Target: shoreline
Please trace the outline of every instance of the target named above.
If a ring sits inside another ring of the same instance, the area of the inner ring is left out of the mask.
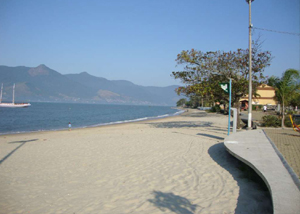
[[[72,127],[72,130],[84,129],[91,128],[104,127],[108,126],[125,124],[132,123],[136,123],[145,121],[158,120],[171,117],[175,117],[185,113],[186,111],[181,108],[174,107],[174,109],[180,110],[179,111],[174,113],[171,115],[168,114],[168,116],[162,115],[155,116],[151,116],[145,119],[143,118],[139,118],[130,120],[118,121],[100,124],[93,125],[89,126],[76,127]],[[67,126],[66,128],[58,129],[45,130],[27,131],[23,131],[8,133],[0,133],[0,136],[13,135],[26,134],[44,132],[51,132],[68,131],[69,128]]]

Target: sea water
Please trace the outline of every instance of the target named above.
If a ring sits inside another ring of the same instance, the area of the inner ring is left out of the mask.
[[[79,128],[99,126],[122,123],[153,119],[171,116],[182,113],[181,111],[172,107],[160,106],[113,105],[95,104],[85,104],[63,103],[31,103],[32,105],[27,108],[0,108],[0,134],[7,134],[29,132],[51,130],[60,130],[67,129],[69,122],[72,124],[72,128]]]

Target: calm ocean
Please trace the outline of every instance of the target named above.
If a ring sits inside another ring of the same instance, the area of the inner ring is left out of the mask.
[[[113,124],[130,122],[172,116],[181,113],[180,110],[169,107],[151,106],[139,106],[117,105],[86,104],[55,103],[31,103],[33,106],[26,108],[0,108],[0,134],[18,133],[48,130],[60,130],[68,128],[68,123],[71,122],[73,128],[78,128],[89,127]]]

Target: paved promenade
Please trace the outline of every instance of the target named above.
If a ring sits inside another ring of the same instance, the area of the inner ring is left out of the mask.
[[[295,214],[300,212],[300,207],[299,200],[300,202],[299,182],[297,175],[296,176],[285,162],[281,156],[276,150],[272,144],[275,144],[271,139],[272,143],[269,142],[270,137],[261,129],[238,132],[226,137],[224,143],[229,153],[253,168],[265,182],[268,187],[272,197],[274,214]],[[269,135],[273,136],[280,135],[277,130]],[[291,144],[289,140],[283,142]],[[279,142],[283,141],[283,137]],[[281,134],[284,135],[285,132]]]
[[[279,128],[267,129],[268,128],[264,129],[264,130],[267,135],[272,141],[288,163],[298,177],[299,179],[300,177],[300,133],[295,132],[293,129],[283,129]]]
[[[262,127],[262,128],[270,139],[272,141],[283,156],[296,175],[300,178],[300,133],[299,133],[295,131],[291,128],[284,128],[286,129],[278,128],[266,128]],[[261,111],[253,111],[253,119],[257,124],[261,124],[262,122],[262,117],[267,115],[271,115],[275,114],[271,111],[269,111],[265,113]],[[244,112],[245,117],[247,118],[247,114]]]

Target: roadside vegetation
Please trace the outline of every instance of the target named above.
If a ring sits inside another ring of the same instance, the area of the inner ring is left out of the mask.
[[[288,69],[283,73],[281,78],[280,78],[273,76],[268,79],[268,83],[269,85],[274,87],[275,89],[275,95],[274,99],[280,103],[281,107],[280,115],[281,117],[281,127],[285,127],[285,120],[286,106],[291,107],[289,106],[295,107],[294,104],[300,104],[300,99],[299,101],[300,95],[300,74],[298,70],[292,69]]]
[[[221,105],[223,105],[224,114],[229,105],[229,97],[227,93],[223,91],[219,84],[220,83],[229,82],[230,78],[232,81],[232,106],[240,110],[240,99],[248,94],[249,64],[248,60],[249,56],[249,49],[239,49],[235,51],[224,52],[224,51],[205,52],[192,49],[191,50],[183,51],[178,55],[176,60],[178,65],[184,66],[182,71],[172,72],[173,78],[181,80],[186,86],[177,88],[177,93],[185,95],[189,98],[186,105],[196,109],[199,106],[212,106],[217,102]],[[254,96],[256,96],[255,92],[257,87],[266,80],[263,74],[265,68],[269,66],[271,61],[271,53],[267,51],[262,51],[259,41],[253,42],[252,57],[252,83]]]
[[[177,64],[184,67],[182,71],[174,71],[171,76],[176,79],[180,79],[185,86],[176,89],[177,95],[185,95],[187,99],[181,99],[177,102],[177,106],[190,108],[207,107],[211,107],[210,112],[216,112],[228,114],[229,99],[229,95],[223,91],[219,84],[229,82],[230,78],[232,81],[232,100],[230,105],[238,109],[238,121],[240,121],[241,98],[247,96],[248,92],[249,65],[248,63],[249,53],[248,49],[239,49],[235,51],[223,52],[225,51],[205,52],[193,49],[184,51],[177,55]],[[289,110],[294,110],[296,106],[300,107],[300,74],[298,70],[293,69],[289,69],[284,72],[281,78],[273,76],[269,78],[264,76],[264,69],[270,65],[272,57],[270,52],[261,50],[261,43],[258,41],[253,42],[252,57],[252,90],[253,97],[260,97],[257,93],[257,87],[263,84],[267,84],[275,88],[276,94],[274,98],[280,106],[280,111],[276,112],[272,115],[264,115],[265,117],[261,119],[261,125],[265,126],[282,127],[290,127],[289,118],[284,116],[288,113],[294,113]],[[253,105],[253,111],[262,111],[262,105]],[[240,122],[237,127],[240,128]]]

